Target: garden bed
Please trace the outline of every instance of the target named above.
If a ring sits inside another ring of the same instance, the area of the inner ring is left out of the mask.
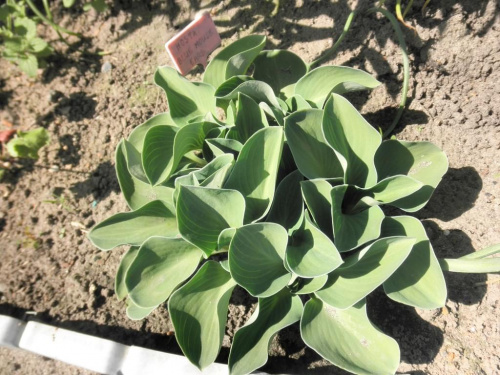
[[[23,162],[23,168],[8,175],[1,184],[0,223],[0,314],[36,320],[131,345],[180,354],[165,307],[160,307],[143,321],[127,320],[124,302],[118,302],[113,293],[114,275],[124,248],[105,253],[92,246],[85,234],[94,224],[126,208],[114,172],[114,150],[120,139],[149,117],[167,108],[163,92],[151,83],[157,65],[171,65],[163,45],[204,6],[216,7],[214,19],[225,45],[249,33],[267,34],[268,46],[292,50],[308,62],[315,59],[339,36],[354,1],[283,1],[276,17],[269,17],[274,5],[265,1],[244,2],[230,1],[153,2],[149,7],[139,1],[119,0],[104,14],[75,12],[61,23],[90,37],[84,47],[110,52],[102,57],[71,52],[50,58],[46,69],[32,81],[3,59],[0,63],[0,118],[25,131],[41,125],[51,133],[51,144],[41,150],[38,162]],[[407,19],[417,32],[404,29],[411,60],[410,102],[395,133],[399,140],[430,140],[446,152],[451,166],[428,205],[415,215],[423,221],[438,256],[457,257],[500,242],[500,86],[500,7],[496,1],[450,1],[431,2],[423,15],[419,13],[424,1],[417,1]],[[371,320],[400,343],[402,357],[401,372],[441,374],[491,374],[499,372],[500,335],[498,321],[500,286],[498,276],[447,274],[449,298],[444,309],[425,311],[399,305],[377,292],[368,301]],[[348,96],[373,126],[386,128],[395,115],[402,77],[401,57],[393,30],[387,20],[374,15],[358,17],[336,55],[325,64],[339,64],[365,69],[385,84],[372,92]],[[329,365],[301,342],[297,324],[279,334],[273,343],[269,363],[263,370],[277,373],[344,373]],[[0,352],[0,373],[76,373],[74,369],[52,361],[3,348]],[[255,301],[236,291],[232,297],[228,325],[219,361],[226,361],[233,332],[249,318]]]

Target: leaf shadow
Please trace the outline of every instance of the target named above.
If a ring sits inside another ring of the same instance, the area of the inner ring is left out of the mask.
[[[80,199],[92,195],[96,201],[102,200],[109,196],[113,192],[117,193],[120,192],[119,184],[115,174],[115,168],[109,160],[100,164],[95,170],[91,172],[89,177],[86,180],[73,184],[70,189],[77,199]]]

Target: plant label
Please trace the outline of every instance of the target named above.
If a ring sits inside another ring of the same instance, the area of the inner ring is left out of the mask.
[[[176,68],[182,75],[186,75],[193,67],[199,64],[206,68],[208,55],[216,49],[221,44],[221,40],[211,16],[208,12],[203,12],[196,17],[189,25],[167,42],[165,46]]]

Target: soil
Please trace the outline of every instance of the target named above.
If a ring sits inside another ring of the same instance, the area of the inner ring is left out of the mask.
[[[119,140],[152,115],[167,110],[166,98],[151,81],[157,65],[172,65],[162,45],[201,10],[215,7],[214,18],[224,45],[252,32],[268,35],[268,48],[289,49],[311,62],[336,40],[355,1],[282,0],[277,16],[269,16],[273,8],[271,1],[153,1],[115,0],[107,13],[55,11],[55,17],[64,25],[87,36],[78,48],[106,52],[103,57],[83,53],[55,42],[60,53],[50,58],[36,80],[29,79],[6,61],[0,61],[0,118],[25,131],[41,125],[51,133],[51,144],[43,149],[37,162],[21,162],[22,168],[12,170],[0,185],[0,313],[24,319],[36,320],[128,344],[180,354],[175,338],[165,333],[173,329],[166,309],[162,306],[141,322],[126,319],[124,302],[118,302],[113,291],[114,275],[124,247],[105,253],[93,247],[85,236],[90,227],[114,213],[126,210],[114,172],[114,151]],[[411,78],[409,103],[395,132],[399,139],[432,141],[447,153],[451,167],[426,207],[414,215],[423,220],[438,257],[457,257],[500,242],[500,4],[495,0],[431,1],[422,15],[423,0],[418,0],[405,20],[412,28],[403,28],[411,60]],[[445,308],[426,311],[395,304],[378,291],[368,299],[370,316],[376,325],[400,342],[402,362],[397,372],[416,374],[500,374],[500,328],[498,318],[500,291],[499,275],[446,274],[449,294]],[[372,92],[349,97],[375,127],[386,128],[394,117],[399,100],[402,77],[401,53],[389,22],[379,14],[359,14],[337,53],[324,64],[346,65],[367,70],[385,84]],[[263,370],[274,373],[344,374],[303,345],[296,324],[280,333],[272,343],[270,360]],[[31,354],[0,347],[0,374],[85,374],[89,372]],[[234,331],[246,321],[253,310],[254,301],[238,290],[232,298],[224,346],[218,361],[225,362]],[[58,36],[42,26],[39,31],[53,40]],[[101,72],[104,63],[111,63],[111,71]],[[196,69],[191,78],[198,79],[202,69]],[[387,1],[387,6],[392,10],[395,2]]]

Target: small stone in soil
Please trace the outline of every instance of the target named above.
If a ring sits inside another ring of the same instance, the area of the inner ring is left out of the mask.
[[[101,70],[101,72],[104,73],[106,73],[112,70],[113,67],[111,63],[107,62],[106,62],[102,65]]]

